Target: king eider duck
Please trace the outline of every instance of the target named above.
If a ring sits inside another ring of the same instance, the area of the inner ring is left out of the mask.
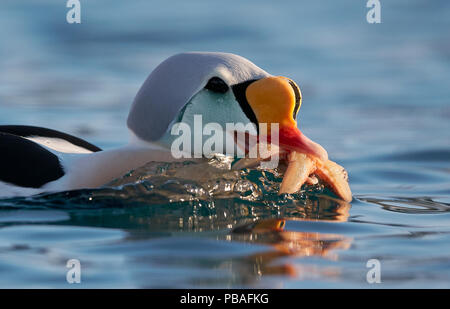
[[[297,127],[296,117],[301,104],[301,93],[299,88],[291,79],[271,75],[243,57],[228,53],[206,52],[192,52],[178,54],[168,58],[155,68],[142,85],[132,104],[127,121],[130,137],[128,144],[115,149],[103,150],[79,138],[60,132],[44,128],[27,126],[0,126],[0,197],[28,196],[42,193],[65,191],[86,188],[97,188],[151,161],[167,162],[179,159],[174,157],[171,147],[176,137],[171,130],[181,121],[192,128],[196,125],[194,119],[200,115],[203,123],[215,123],[226,129],[226,123],[258,124],[263,123],[279,125],[279,147],[292,153],[290,161],[308,165],[308,175],[295,175],[291,170],[289,183],[282,186],[284,192],[299,190],[299,184],[312,179],[307,176],[322,169],[326,171],[326,165],[316,162],[329,162],[327,152],[319,145],[303,135]]]

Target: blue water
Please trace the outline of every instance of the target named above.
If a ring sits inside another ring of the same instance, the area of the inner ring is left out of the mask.
[[[300,195],[279,197],[274,193],[279,181],[276,174],[252,170],[236,176],[192,180],[148,173],[155,170],[178,171],[188,167],[148,167],[141,171],[144,179],[131,185],[94,190],[85,190],[33,198],[0,200],[0,287],[268,287],[273,288],[352,287],[372,288],[395,287],[450,287],[450,3],[446,1],[382,1],[382,24],[366,23],[366,1],[225,1],[214,3],[210,1],[82,1],[82,25],[67,25],[65,1],[29,1],[3,0],[0,7],[0,124],[25,124],[49,127],[80,136],[106,149],[127,142],[126,116],[133,98],[145,78],[158,63],[174,53],[192,50],[225,51],[240,54],[273,74],[289,76],[300,85],[304,97],[298,120],[302,131],[327,149],[330,157],[348,169],[354,199],[350,205],[333,199],[330,193],[317,188]],[[66,281],[66,261],[79,258],[82,270],[82,284],[70,286]],[[381,267],[381,284],[369,284],[366,279],[368,259],[379,259]],[[235,189],[228,193],[224,188],[231,183]]]

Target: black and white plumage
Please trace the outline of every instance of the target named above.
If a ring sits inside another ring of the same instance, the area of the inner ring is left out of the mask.
[[[59,179],[64,175],[63,169],[59,162],[58,157],[37,143],[31,141],[16,135],[5,133],[0,133],[0,170],[2,171],[0,175],[0,180],[18,186],[32,188],[39,188],[49,182]]]
[[[69,153],[89,153],[101,151],[100,148],[74,136],[58,131],[40,127],[17,125],[4,125],[0,127],[0,196],[4,197],[18,195],[39,193],[46,184],[56,181],[65,175],[64,169],[58,157],[54,152]]]
[[[5,198],[19,196],[28,196],[48,192],[54,192],[84,188],[92,188],[100,186],[132,169],[140,166],[151,160],[166,161],[167,151],[161,151],[159,146],[145,145],[139,146],[140,141],[137,139],[129,145],[115,149],[104,151],[98,147],[80,138],[61,132],[41,127],[25,126],[0,126],[0,198]]]
[[[215,77],[229,85],[269,76],[270,75],[245,58],[233,54],[208,52],[180,53],[167,59],[154,69],[141,88],[133,102],[127,122],[131,137],[128,145],[114,149],[104,151],[89,143],[73,136],[49,129],[24,126],[0,126],[0,197],[27,196],[45,192],[53,192],[83,188],[91,188],[100,186],[150,161],[172,161],[167,132],[175,118],[181,117],[180,112],[196,94],[202,91],[210,79]],[[233,120],[234,115],[238,115],[241,119],[249,121],[244,112],[236,105],[229,120]],[[214,117],[217,111],[199,106],[206,118]]]
[[[62,132],[42,127],[19,125],[0,125],[0,133],[15,135],[44,145],[50,148],[61,152],[84,153],[89,153],[103,150],[102,149],[82,139]]]
[[[174,139],[171,129],[180,121],[193,128],[196,116],[200,115],[205,123],[216,123],[225,128],[227,123],[258,124],[257,115],[263,116],[279,115],[278,107],[285,104],[287,123],[294,125],[297,131],[295,119],[300,99],[298,88],[291,80],[281,77],[274,77],[243,57],[227,53],[203,52],[180,53],[167,59],[155,68],[141,87],[134,100],[127,121],[130,137],[129,143],[124,146],[108,150],[103,150],[83,140],[67,134],[45,128],[22,126],[0,126],[0,197],[27,196],[47,192],[54,192],[78,189],[99,187],[122,175],[151,161],[160,161],[165,162],[177,160],[172,154],[171,149]],[[302,147],[311,152],[318,152],[311,143],[299,133],[289,131],[289,142],[295,142],[294,148]],[[247,100],[249,86],[257,82],[259,86],[253,87],[252,106]],[[266,89],[275,92],[268,96],[272,102],[265,100]],[[223,133],[231,135],[241,131],[236,130]],[[287,98],[279,105],[277,101],[281,97]],[[267,113],[268,106],[273,110]],[[245,128],[241,133],[248,133]]]

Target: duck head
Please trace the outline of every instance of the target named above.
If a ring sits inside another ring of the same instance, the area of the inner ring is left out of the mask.
[[[201,155],[207,156],[214,152],[228,154],[230,137],[234,147],[241,148],[246,147],[236,140],[236,135],[255,137],[258,141],[263,137],[267,140],[277,140],[282,149],[310,154],[324,160],[328,159],[325,149],[302,134],[297,125],[297,118],[302,100],[300,88],[289,78],[271,75],[248,60],[240,56],[228,53],[204,52],[191,52],[174,55],[158,65],[145,81],[132,104],[127,123],[130,130],[139,141],[159,144],[172,150],[182,131],[189,136],[187,152],[197,156],[200,148]],[[204,147],[213,133],[217,138],[215,147]],[[262,126],[268,129],[262,131]]]

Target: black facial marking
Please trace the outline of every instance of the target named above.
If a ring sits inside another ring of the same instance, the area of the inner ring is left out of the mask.
[[[32,126],[12,125],[0,125],[0,132],[7,133],[23,137],[42,137],[57,138],[65,140],[72,144],[91,151],[96,152],[103,150],[98,147],[83,140],[74,136],[58,131],[45,128]]]
[[[297,85],[291,80],[289,80],[289,83],[293,89],[295,94],[295,105],[293,113],[293,117],[295,121],[297,116],[297,115],[300,105],[301,97],[299,89]]]
[[[221,93],[225,93],[228,91],[229,87],[221,78],[217,77],[212,77],[208,82],[204,88],[210,90],[214,92]]]
[[[248,86],[252,83],[256,81],[257,80],[250,80],[232,86],[233,93],[241,108],[242,109],[249,120],[256,125],[257,129],[259,130],[258,122],[256,117],[246,98],[246,90]]]
[[[0,181],[23,187],[35,188],[39,188],[47,183],[58,179],[64,176],[64,172],[57,156],[36,143],[15,135],[4,133],[0,133]]]

